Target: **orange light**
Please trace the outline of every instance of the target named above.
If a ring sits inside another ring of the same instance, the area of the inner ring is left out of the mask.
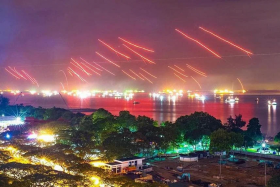
[[[5,70],[17,79],[21,79],[15,75],[6,68],[5,69]]]
[[[133,71],[130,69],[129,69],[132,73],[142,80],[145,80],[143,78],[138,75]]]
[[[115,76],[115,74],[106,69],[100,65],[95,62],[92,63],[94,63],[98,66],[106,71],[111,74]]]
[[[184,82],[187,82],[185,80],[175,73],[174,74],[174,75]]]
[[[106,46],[110,49],[118,54],[119,54],[127,59],[130,59],[130,57],[123,54],[113,48],[101,40],[99,39],[97,40]]]
[[[241,81],[238,77],[237,79],[239,82],[242,88],[243,93],[245,90]]]
[[[73,68],[68,67],[68,69],[78,77],[81,81],[86,82],[88,82],[86,80],[82,78],[79,74],[72,69]]]
[[[243,51],[247,53],[248,54],[253,54],[253,53],[244,49],[239,46],[238,46],[235,44],[234,44],[231,42],[213,33],[201,27],[199,27],[200,29],[212,35],[225,42]]]
[[[168,67],[181,75],[185,77],[189,77],[188,76],[183,74],[175,69],[169,66]]]
[[[21,77],[26,80],[27,80],[24,76],[17,71],[15,67],[14,68],[14,72],[16,73]]]
[[[98,55],[109,62],[116,66],[120,68],[121,67],[117,64],[108,59],[100,54],[101,53],[96,52],[97,56]]]
[[[143,77],[149,82],[152,84],[154,83],[142,74],[140,72],[139,74]]]
[[[201,86],[197,80],[191,76],[192,79],[197,83],[201,90]]]
[[[141,55],[127,46],[124,44],[122,45],[124,46],[128,49],[131,50],[131,51],[139,56],[143,59],[153,64],[157,64],[151,60],[150,60],[147,58]]]
[[[97,72],[85,64],[86,63],[81,62],[82,66],[83,65],[90,70],[96,74],[100,76],[100,73]]]
[[[184,70],[176,65],[173,65],[176,67],[180,70],[184,72]]]
[[[89,76],[89,75],[92,75],[86,71],[78,62],[76,62],[73,58],[71,58],[72,61],[70,63],[72,63],[75,66],[73,62],[75,62],[77,64],[79,69],[80,69],[84,72]],[[72,61],[74,61],[72,62]],[[77,67],[77,66],[76,67]]]
[[[94,66],[93,65],[82,58],[80,56],[81,61],[82,60],[89,65],[94,68],[100,71],[102,71],[102,70]]]
[[[140,69],[149,75],[155,78],[158,78],[147,71],[142,68],[140,68]]]
[[[123,70],[121,71],[129,77],[135,80],[137,79],[133,77]]]
[[[216,53],[210,49],[200,42],[199,41],[192,38],[187,35],[181,31],[177,29],[175,29],[175,30],[187,38],[195,42],[210,52],[216,56],[216,57],[221,58],[221,56],[220,56]]]
[[[138,48],[151,52],[155,52],[153,50],[142,47],[134,44],[120,37],[118,37],[119,39],[125,42],[126,42],[126,43]]]
[[[207,77],[205,73],[200,71],[193,67],[187,64],[186,64],[188,68],[200,75],[206,77]]]

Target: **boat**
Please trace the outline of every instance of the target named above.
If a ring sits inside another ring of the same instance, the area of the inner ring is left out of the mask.
[[[277,103],[275,99],[273,101],[269,100],[268,101],[268,105],[277,105]]]
[[[234,103],[236,100],[232,98],[231,99],[230,97],[226,99],[225,102],[232,103]]]
[[[133,104],[140,104],[140,102],[134,101]]]

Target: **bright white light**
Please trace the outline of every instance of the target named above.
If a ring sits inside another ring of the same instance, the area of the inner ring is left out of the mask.
[[[10,139],[11,136],[7,133],[6,136],[7,139]]]
[[[26,138],[29,139],[33,139],[37,138],[37,134],[33,133],[31,134]]]
[[[63,171],[63,168],[61,166],[57,165],[56,165],[54,166],[54,170],[61,171]]]
[[[262,143],[262,147],[266,147],[266,144],[264,143]]]
[[[39,135],[37,139],[45,142],[51,142],[55,141],[55,136],[54,135],[50,135],[46,134],[44,135]]]

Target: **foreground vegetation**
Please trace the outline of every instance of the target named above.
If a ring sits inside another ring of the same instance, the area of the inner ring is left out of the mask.
[[[9,102],[2,97],[2,102],[0,102],[0,111],[7,115],[17,110],[20,116],[31,116],[37,119],[49,120],[49,122],[35,126],[28,126],[9,133],[12,134],[22,134],[26,132],[40,132],[42,131],[57,135],[55,144],[44,145],[44,147],[36,145],[19,145],[22,140],[16,137],[8,142],[24,153],[24,157],[30,157],[33,155],[39,155],[43,152],[48,152],[48,157],[56,158],[60,165],[63,161],[64,168],[75,170],[78,173],[82,173],[81,177],[95,175],[108,183],[116,184],[121,183],[118,185],[123,187],[125,182],[128,184],[124,186],[137,186],[134,182],[122,177],[111,176],[98,168],[92,167],[88,162],[94,159],[98,159],[102,161],[111,161],[117,158],[125,158],[133,156],[153,157],[161,153],[186,153],[191,150],[202,149],[212,152],[223,151],[229,151],[233,149],[252,146],[256,143],[262,141],[264,137],[261,132],[261,127],[258,118],[252,118],[247,125],[240,114],[234,117],[229,117],[226,124],[205,112],[198,112],[188,115],[179,117],[174,123],[168,121],[159,123],[151,118],[144,116],[135,116],[130,114],[129,111],[120,111],[118,116],[115,116],[106,110],[100,109],[90,115],[86,115],[79,113],[73,113],[65,109],[57,108],[46,109],[20,105],[12,106],[8,105]],[[30,174],[25,178],[21,178],[20,182],[36,181],[35,174]],[[274,150],[279,151],[280,132],[275,138]],[[147,186],[155,184],[136,184],[140,186]],[[47,169],[43,169],[40,175],[44,175]],[[6,131],[1,138],[5,139]],[[75,181],[81,181],[78,177]],[[60,162],[58,158],[63,158]],[[243,127],[247,127],[245,131]]]

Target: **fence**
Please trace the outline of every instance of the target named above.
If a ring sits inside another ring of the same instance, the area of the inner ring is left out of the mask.
[[[280,156],[278,155],[264,154],[259,153],[255,153],[244,151],[239,151],[235,150],[230,152],[241,154],[252,156],[266,158],[275,159],[279,159],[280,161]]]

